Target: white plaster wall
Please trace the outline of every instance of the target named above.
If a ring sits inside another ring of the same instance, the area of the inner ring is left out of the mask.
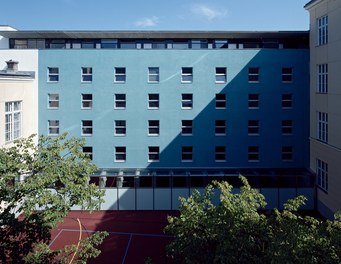
[[[3,37],[0,34],[0,49],[8,49],[9,47],[9,40],[7,38]],[[8,26],[0,26],[0,31],[16,31],[16,29],[12,27]]]

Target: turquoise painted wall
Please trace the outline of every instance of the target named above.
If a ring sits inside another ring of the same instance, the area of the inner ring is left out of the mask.
[[[68,131],[72,136],[81,137],[81,120],[93,120],[93,135],[86,138],[87,146],[93,146],[94,162],[99,168],[171,168],[184,167],[188,168],[203,167],[217,168],[222,167],[265,168],[308,167],[309,89],[309,51],[305,49],[270,49],[268,50],[39,50],[39,133],[47,135],[47,120],[60,120],[60,132]],[[123,163],[114,163],[114,146],[127,146],[127,160]],[[60,93],[60,106],[58,110],[48,110],[47,105],[47,93]],[[214,123],[216,119],[225,119],[227,123],[227,136],[214,136]],[[248,162],[247,156],[248,145],[260,145],[260,162]],[[125,137],[114,136],[114,120],[127,120],[127,133]],[[114,93],[126,93],[127,105],[125,110],[114,110]],[[194,105],[192,110],[181,110],[181,93],[193,93]],[[249,119],[260,119],[260,136],[248,136],[247,125]],[[160,162],[148,163],[148,146],[160,146],[161,154]],[[114,83],[114,67],[126,67],[127,82],[123,84]],[[160,82],[157,84],[147,83],[148,67],[160,67]],[[193,67],[194,82],[190,84],[181,83],[181,67]],[[215,84],[215,67],[227,67],[227,84]],[[93,93],[93,110],[81,110],[81,93]],[[148,93],[160,93],[160,110],[148,110]],[[181,162],[181,149],[183,145],[193,145],[193,162]],[[283,162],[281,158],[281,145],[292,145],[294,151],[292,162]],[[181,120],[193,119],[193,136],[181,136]],[[227,146],[227,162],[215,162],[215,145]],[[225,93],[227,97],[227,108],[223,110],[215,110],[215,93]],[[148,136],[148,120],[160,120],[160,135],[156,137]],[[93,80],[91,84],[81,83],[81,67],[93,67]],[[293,135],[285,136],[281,133],[281,119],[293,119]],[[47,83],[47,67],[59,67],[59,83]],[[248,67],[260,67],[260,83],[248,83]],[[281,67],[293,67],[293,83],[281,83]],[[248,109],[248,93],[260,93],[260,109]],[[293,109],[281,109],[281,97],[283,93],[293,93]]]

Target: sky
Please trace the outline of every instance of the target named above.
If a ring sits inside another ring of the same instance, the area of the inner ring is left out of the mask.
[[[0,16],[0,25],[8,25],[20,30],[191,30],[244,31],[266,31],[309,30],[309,17],[304,5],[310,0],[198,0],[91,0],[0,0],[1,11]]]

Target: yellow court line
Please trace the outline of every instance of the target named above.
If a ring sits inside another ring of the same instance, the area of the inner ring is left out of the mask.
[[[70,264],[72,263],[77,252],[80,244],[80,242],[82,238],[82,228],[81,223],[78,217],[77,220],[79,224],[79,239],[76,249],[70,262],[68,263]]]

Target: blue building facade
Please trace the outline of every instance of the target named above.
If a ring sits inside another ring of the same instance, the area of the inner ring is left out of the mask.
[[[178,196],[188,196],[194,188],[201,189],[213,179],[228,179],[238,187],[237,175],[246,175],[252,184],[266,194],[269,207],[279,207],[288,198],[303,194],[309,197],[307,208],[314,208],[314,181],[308,170],[309,152],[308,139],[309,117],[309,53],[307,32],[263,33],[152,32],[108,33],[113,39],[104,38],[101,32],[89,33],[83,32],[80,38],[75,32],[61,36],[54,32],[47,34],[39,49],[39,133],[52,136],[67,132],[72,136],[84,138],[86,142],[85,150],[100,170],[91,180],[107,190],[106,200],[101,209],[178,209]],[[10,47],[15,48],[17,38],[11,38]]]

